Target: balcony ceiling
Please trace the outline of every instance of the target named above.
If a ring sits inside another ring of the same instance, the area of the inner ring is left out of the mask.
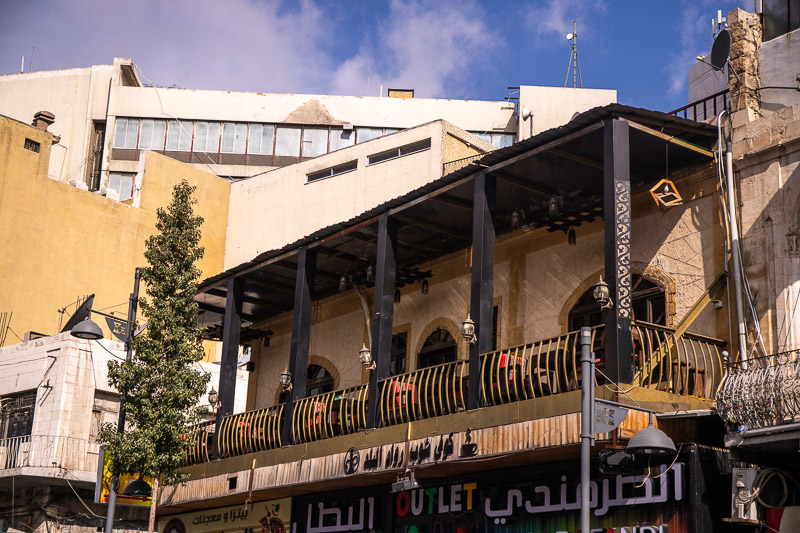
[[[293,310],[297,251],[304,246],[317,251],[316,300],[337,293],[342,272],[363,272],[375,256],[378,218],[385,213],[398,220],[398,280],[436,259],[471,246],[473,180],[476,173],[485,172],[497,178],[496,213],[495,225],[498,236],[510,232],[512,211],[516,210],[525,212],[524,225],[545,228],[549,232],[564,231],[603,216],[603,162],[604,144],[603,123],[616,117],[630,124],[630,169],[633,194],[648,190],[669,173],[709,161],[718,134],[714,126],[642,109],[611,104],[582,113],[564,126],[546,131],[519,143],[490,153],[432,183],[383,204],[351,220],[324,228],[307,237],[278,250],[263,253],[252,260],[202,282],[196,298],[201,310],[200,322],[211,338],[220,339],[228,278],[238,276],[244,283],[242,343],[265,334],[250,326],[263,320]],[[557,217],[551,217],[548,208],[552,196],[560,197],[561,206]]]

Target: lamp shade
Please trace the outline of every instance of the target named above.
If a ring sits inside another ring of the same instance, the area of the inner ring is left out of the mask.
[[[103,333],[100,327],[90,319],[87,319],[74,326],[70,332],[71,336],[78,338],[92,340],[98,340],[103,338]]]
[[[650,456],[667,454],[676,452],[676,448],[674,442],[662,431],[656,428],[651,422],[647,427],[639,431],[630,439],[626,448],[627,451],[638,455],[645,455]]]

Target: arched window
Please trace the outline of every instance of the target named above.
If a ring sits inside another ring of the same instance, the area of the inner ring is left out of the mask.
[[[334,378],[322,365],[310,364],[307,371],[306,396],[307,397],[313,396],[332,391],[334,390]]]
[[[666,300],[664,288],[650,280],[635,273],[632,277],[632,303],[634,320],[638,320],[661,325],[666,325]],[[594,326],[602,323],[602,313],[592,294],[594,287],[590,287],[575,304],[569,314],[569,331],[575,331],[585,326]]]
[[[455,340],[448,330],[440,327],[431,333],[424,342],[418,356],[418,369],[424,368],[448,362],[456,361],[457,355],[457,345]]]

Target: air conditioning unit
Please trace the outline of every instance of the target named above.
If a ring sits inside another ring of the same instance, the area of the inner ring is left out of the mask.
[[[732,492],[731,515],[730,522],[741,522],[758,524],[757,508],[755,500],[752,499],[753,491],[753,484],[758,473],[758,469],[754,468],[734,468],[732,475]]]

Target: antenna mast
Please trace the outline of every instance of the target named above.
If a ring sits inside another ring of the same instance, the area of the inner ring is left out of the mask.
[[[580,87],[583,88],[578,56],[576,40],[577,36],[576,25],[576,21],[573,21],[573,32],[567,34],[566,39],[572,42],[572,48],[566,77],[564,86],[566,89],[568,81],[570,70],[572,70],[573,84],[573,88],[576,88],[576,76],[577,74],[577,79],[580,83]]]

